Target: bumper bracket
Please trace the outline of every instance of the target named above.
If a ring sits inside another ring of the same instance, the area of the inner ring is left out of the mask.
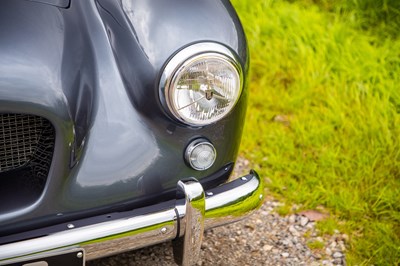
[[[176,207],[178,215],[178,237],[173,242],[174,260],[179,265],[193,265],[199,261],[200,253],[200,249],[204,231],[205,209],[205,193],[200,183],[196,179],[180,180],[177,186],[177,199],[182,195],[179,194],[184,194],[185,199],[183,205],[181,205],[177,202]]]

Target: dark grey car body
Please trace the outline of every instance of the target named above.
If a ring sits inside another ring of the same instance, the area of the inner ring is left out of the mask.
[[[164,66],[172,56],[185,47],[198,42],[215,42],[223,45],[236,54],[245,75],[248,70],[248,50],[242,27],[234,10],[228,0],[129,0],[45,0],[41,1],[1,0],[0,5],[0,114],[28,114],[45,118],[54,126],[55,138],[51,164],[46,180],[40,192],[24,190],[10,181],[7,173],[0,173],[0,190],[11,192],[0,196],[0,241],[7,242],[23,239],[24,232],[31,232],[81,219],[89,219],[103,214],[116,213],[164,202],[168,205],[174,199],[177,182],[183,178],[192,177],[198,179],[206,189],[216,187],[228,179],[236,158],[241,137],[246,107],[247,93],[245,87],[236,106],[230,114],[218,122],[203,127],[191,127],[175,120],[164,110],[159,98],[159,84]],[[197,171],[188,166],[183,155],[186,146],[194,139],[201,137],[207,139],[214,145],[218,155],[213,166],[206,171]]]

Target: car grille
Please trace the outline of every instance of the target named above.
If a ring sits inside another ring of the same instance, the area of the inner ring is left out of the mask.
[[[51,162],[54,148],[55,133],[52,124],[47,120],[38,116],[22,114],[0,114],[0,173],[6,172],[12,170],[23,167],[29,167],[32,175],[37,178],[45,178],[47,177]]]

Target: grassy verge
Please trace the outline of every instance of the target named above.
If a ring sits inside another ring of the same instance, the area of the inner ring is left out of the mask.
[[[375,14],[361,6],[357,6],[358,1],[347,1],[334,5],[329,1],[312,1],[234,0],[234,4],[245,27],[251,51],[252,74],[251,93],[246,128],[242,145],[242,154],[257,164],[261,175],[268,177],[270,191],[288,201],[302,204],[303,208],[314,208],[321,205],[329,209],[339,228],[350,234],[350,248],[347,258],[350,264],[396,265],[400,263],[400,57],[400,40],[396,35],[396,20],[385,19],[385,14],[396,14],[396,9],[391,7]]]

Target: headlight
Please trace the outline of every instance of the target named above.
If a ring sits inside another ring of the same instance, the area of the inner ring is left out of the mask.
[[[227,115],[234,107],[240,96],[242,88],[242,70],[234,54],[228,49],[220,44],[212,43],[199,43],[188,47],[177,53],[166,65],[160,82],[160,99],[167,111],[178,120],[184,123],[194,126],[201,126],[209,124],[221,119]]]

